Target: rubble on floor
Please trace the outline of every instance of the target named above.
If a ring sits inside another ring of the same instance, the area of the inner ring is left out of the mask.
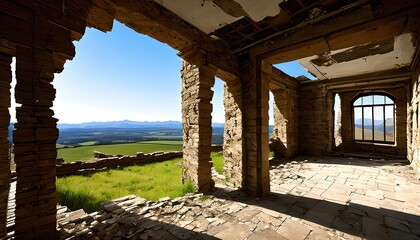
[[[270,172],[272,194],[263,198],[252,198],[239,190],[217,184],[218,188],[212,196],[200,194],[190,194],[174,199],[164,198],[156,202],[151,202],[137,196],[132,195],[101,204],[103,210],[89,214],[78,212],[70,214],[65,218],[59,220],[59,231],[60,239],[420,239],[420,217],[420,182],[415,176],[413,170],[404,164],[379,161],[345,158],[326,158],[302,157],[288,163],[272,163]]]

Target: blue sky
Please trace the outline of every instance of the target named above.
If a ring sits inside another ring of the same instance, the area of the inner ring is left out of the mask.
[[[78,123],[94,121],[116,121],[120,120],[147,121],[163,121],[170,120],[181,121],[181,80],[180,76],[181,60],[174,49],[147,36],[137,33],[115,20],[112,32],[104,33],[98,30],[88,28],[82,39],[74,43],[76,47],[76,57],[71,61],[67,61],[63,72],[55,75],[54,86],[57,90],[56,100],[54,102],[55,117],[59,119],[59,123]],[[215,93],[213,100],[214,109],[212,114],[214,122],[224,122],[223,95],[223,82],[217,78],[213,89]],[[297,76],[305,74],[303,68],[295,62],[276,65],[291,76]],[[15,121],[13,108],[11,109],[12,121]],[[272,98],[270,104],[272,117]]]

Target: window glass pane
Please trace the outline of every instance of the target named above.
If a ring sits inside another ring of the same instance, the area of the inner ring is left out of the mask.
[[[384,135],[385,137],[384,130],[384,107],[382,106],[375,106],[374,109],[373,132],[374,132],[373,136],[375,141],[383,141],[385,140]]]
[[[372,127],[372,107],[364,107],[363,110],[364,116],[363,118],[364,126],[363,130],[364,134],[364,140],[373,140]]]
[[[354,106],[358,106],[362,105],[362,98],[359,98],[354,102]]]
[[[363,99],[363,105],[372,105],[373,103],[373,95],[368,95],[370,96],[364,96]]]
[[[380,104],[384,104],[385,102],[385,96],[379,95],[374,95],[374,104],[376,105]]]
[[[385,133],[386,137],[386,141],[390,141],[394,142],[395,141],[394,136],[395,133],[394,132],[395,128],[394,123],[395,122],[394,115],[394,106],[385,106],[385,120],[386,118],[385,125],[386,128]]]
[[[394,104],[394,101],[388,97],[385,96],[385,103],[388,104]]]
[[[362,135],[362,107],[355,107],[354,110],[354,134],[355,140],[363,140]]]

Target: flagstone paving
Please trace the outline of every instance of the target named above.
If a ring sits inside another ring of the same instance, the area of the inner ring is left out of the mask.
[[[406,163],[392,161],[358,159],[331,157],[297,157],[292,162],[270,161],[271,192],[269,196],[261,198],[252,198],[239,190],[217,183],[217,189],[213,195],[191,194],[175,199],[164,198],[157,202],[151,202],[133,195],[101,204],[104,210],[87,215],[83,211],[60,213],[58,227],[60,239],[235,239],[389,239],[420,239],[420,180]]]

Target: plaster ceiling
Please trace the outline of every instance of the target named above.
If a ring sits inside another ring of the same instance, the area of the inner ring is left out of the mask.
[[[324,53],[317,55],[301,59],[299,59],[299,63],[305,67],[310,73],[320,79],[331,79],[364,74],[392,69],[396,69],[410,65],[412,61],[415,51],[415,39],[414,35],[410,33],[406,33],[389,39],[338,50]]]
[[[177,15],[184,20],[193,25],[207,34],[211,33],[246,16],[250,18],[255,22],[259,22],[268,16],[274,16],[280,13],[279,4],[284,0],[260,0],[256,1],[242,0],[197,0],[193,1],[189,0],[154,0],[156,2]]]

